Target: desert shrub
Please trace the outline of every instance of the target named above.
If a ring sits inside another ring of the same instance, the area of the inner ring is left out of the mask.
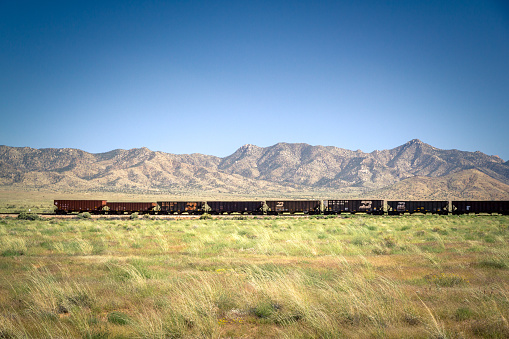
[[[210,214],[206,213],[205,213],[201,215],[199,219],[204,220],[212,219],[212,216]]]
[[[24,212],[20,212],[17,218],[21,220],[32,220],[30,221],[38,220],[40,219],[39,215],[38,215],[34,213],[30,213],[23,211]]]
[[[133,212],[130,216],[131,221],[132,220],[134,220],[138,219],[139,215],[137,212]]]
[[[77,216],[78,218],[83,219],[91,219],[92,217],[91,213],[87,212],[82,212],[84,213],[79,213]]]

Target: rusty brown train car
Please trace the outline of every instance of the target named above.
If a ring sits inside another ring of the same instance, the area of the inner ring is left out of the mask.
[[[77,212],[101,213],[108,202],[105,200],[54,200],[55,212],[58,214],[63,214]]]
[[[150,213],[155,212],[157,204],[154,202],[108,202],[106,203],[108,214],[118,214],[133,213],[135,212],[144,214],[145,213]]]

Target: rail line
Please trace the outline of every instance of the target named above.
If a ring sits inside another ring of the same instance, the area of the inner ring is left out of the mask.
[[[222,215],[210,215],[211,219],[241,220],[244,219],[266,219],[289,218],[299,218],[322,217],[317,215],[313,216],[305,214],[289,214],[273,215],[229,214],[224,214]],[[148,219],[176,220],[178,219],[191,220],[200,219],[204,215],[173,214],[166,215],[164,214],[145,214],[138,217],[139,220]],[[84,219],[77,214],[65,214],[43,213],[29,213],[31,214],[35,214],[44,219],[49,219],[53,218],[58,219]],[[130,214],[125,214],[121,215],[117,214],[92,214],[87,218],[94,219],[128,220],[130,220]],[[0,213],[0,218],[18,218],[20,213]]]

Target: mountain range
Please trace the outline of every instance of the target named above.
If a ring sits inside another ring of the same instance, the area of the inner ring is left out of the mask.
[[[57,149],[51,148],[41,149],[0,146],[0,188],[45,189],[67,192],[87,191],[124,192],[158,192],[196,195],[203,192],[249,196],[305,196],[310,193],[321,196],[367,196],[385,198],[416,199],[509,199],[509,161],[505,162],[497,156],[490,156],[480,152],[469,152],[457,150],[442,150],[415,139],[395,148],[367,153],[328,146],[313,146],[301,143],[281,143],[268,147],[260,147],[248,144],[241,147],[232,154],[223,158],[210,155],[196,154],[172,154],[141,148],[126,150],[121,149],[95,154],[72,148]]]

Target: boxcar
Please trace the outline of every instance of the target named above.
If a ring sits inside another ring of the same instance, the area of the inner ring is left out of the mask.
[[[455,214],[483,213],[488,213],[509,214],[509,201],[452,201],[452,213]]]
[[[383,214],[384,212],[384,205],[383,200],[324,200],[324,213],[327,214],[354,213]]]
[[[191,202],[179,201],[161,201],[157,203],[161,214],[176,214],[174,213],[180,214],[184,213],[195,214],[200,214],[204,212],[204,202],[198,201]]]
[[[394,214],[394,215],[406,213],[425,213],[444,214],[448,214],[449,211],[448,206],[448,201],[387,201],[387,208],[388,214]]]
[[[287,201],[279,200],[275,200],[273,201],[266,201],[268,208],[268,214],[296,213],[313,214],[320,214],[321,200],[291,200]]]
[[[259,214],[263,214],[263,201],[207,201],[207,205],[208,205],[212,214],[236,213]]]
[[[107,201],[105,200],[54,200],[54,204],[56,207],[55,213],[59,214],[63,214],[77,212],[81,212],[100,213],[106,205]]]
[[[108,207],[108,214],[117,214],[132,213],[136,212],[141,213],[149,213],[154,211],[157,204],[152,202],[107,202],[106,206]]]

